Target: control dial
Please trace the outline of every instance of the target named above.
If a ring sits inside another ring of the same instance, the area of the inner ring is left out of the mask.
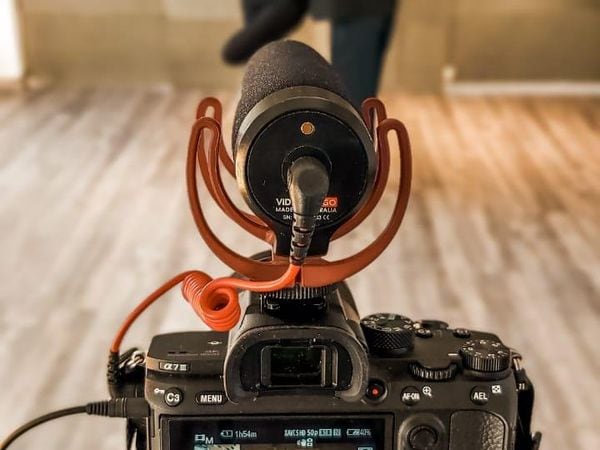
[[[482,372],[500,372],[510,368],[511,360],[511,354],[510,349],[505,346],[501,343],[495,340],[485,339],[473,339],[468,341],[460,348],[459,352],[462,357],[463,362],[466,368],[472,370]]]
[[[412,320],[404,316],[393,314],[380,314],[382,313],[368,316],[361,320],[361,325],[370,350],[374,353],[384,355],[397,355],[405,352],[413,347],[414,335],[414,328]]]
[[[458,367],[454,364],[450,364],[447,368],[434,368],[426,367],[418,363],[412,363],[409,367],[411,374],[416,378],[428,381],[446,381],[452,379],[455,375]]]

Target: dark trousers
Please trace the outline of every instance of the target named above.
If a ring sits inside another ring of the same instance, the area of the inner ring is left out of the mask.
[[[335,69],[340,73],[351,96],[357,106],[366,98],[375,96],[378,89],[384,56],[389,40],[392,28],[393,14],[382,16],[368,16],[332,21],[332,63]]]

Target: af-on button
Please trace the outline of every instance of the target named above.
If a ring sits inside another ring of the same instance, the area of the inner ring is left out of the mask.
[[[421,399],[421,394],[420,390],[413,386],[409,386],[404,389],[401,394],[401,400],[405,405],[412,406],[417,404]]]

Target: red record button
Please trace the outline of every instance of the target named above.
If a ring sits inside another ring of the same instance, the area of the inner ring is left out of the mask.
[[[386,393],[386,389],[383,383],[378,381],[371,381],[367,388],[366,397],[370,400],[374,401],[383,399]]]

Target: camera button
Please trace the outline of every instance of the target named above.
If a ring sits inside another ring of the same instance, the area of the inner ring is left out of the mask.
[[[490,389],[486,386],[477,386],[472,389],[470,396],[471,401],[475,404],[480,405],[485,405],[489,401],[490,395]]]
[[[220,391],[205,391],[201,392],[198,392],[195,397],[196,403],[200,405],[221,405],[227,402],[227,398],[224,392]]]
[[[453,335],[458,338],[468,338],[472,335],[471,334],[470,330],[463,328],[458,328],[453,330]]]
[[[436,430],[431,427],[426,425],[414,427],[409,433],[408,439],[411,450],[430,450],[436,447],[438,440],[438,434]]]
[[[184,395],[180,389],[172,387],[166,390],[164,396],[164,401],[166,405],[171,407],[175,407],[182,403]]]
[[[415,331],[416,336],[422,338],[430,338],[433,336],[433,332],[430,329],[426,328],[420,328]]]
[[[421,399],[421,395],[420,390],[413,386],[409,386],[404,389],[401,394],[401,400],[405,405],[412,406],[417,404]]]
[[[366,393],[366,398],[372,401],[377,401],[381,400],[385,397],[386,393],[386,388],[382,381],[372,380],[369,383]]]

